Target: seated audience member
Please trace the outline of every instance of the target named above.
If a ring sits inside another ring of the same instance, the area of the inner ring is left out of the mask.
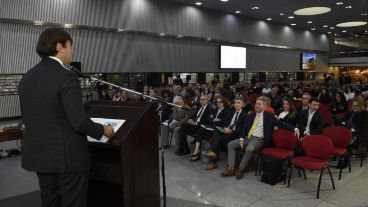
[[[121,91],[120,89],[117,89],[116,93],[114,93],[112,100],[113,101],[120,101]]]
[[[301,106],[297,108],[297,112],[299,113],[301,111],[309,108],[309,101],[311,98],[312,97],[311,94],[307,93],[305,93],[302,95],[301,102],[302,102]]]
[[[345,89],[345,90],[344,94],[347,101],[351,100],[355,98],[355,94],[351,86],[347,86]]]
[[[272,87],[270,99],[271,99],[270,107],[272,107],[275,111],[276,109],[276,111],[280,109],[282,105],[282,99],[278,94],[279,90],[278,87],[274,86],[275,87]]]
[[[100,96],[99,95],[99,100],[111,100],[111,98],[106,90],[102,90]]]
[[[175,107],[172,108],[173,111],[168,121],[168,125],[167,126],[163,124],[161,126],[161,147],[168,148],[169,146],[169,132],[171,128],[173,135],[174,136],[172,136],[174,140],[177,140],[179,130],[181,125],[185,123],[190,117],[190,107],[184,103],[184,100],[182,96],[176,96],[174,99],[174,103],[186,109]]]
[[[217,125],[219,127],[223,127],[224,121],[227,114],[227,101],[226,99],[222,97],[218,97],[216,100],[217,109],[212,112],[211,117],[211,121],[210,125],[205,127],[215,129]],[[198,129],[198,134],[196,140],[196,144],[192,157],[190,161],[192,162],[196,161],[200,159],[200,155],[202,143],[203,139],[207,139],[212,137],[213,131],[207,129],[203,127],[202,127]]]
[[[200,105],[201,89],[199,88],[197,88],[194,90],[195,94],[192,100],[192,108],[195,109],[199,108],[200,106]]]
[[[161,114],[160,118],[161,120],[159,121],[163,122],[169,119],[172,112],[172,107],[170,105],[166,104],[160,104]],[[170,90],[165,90],[161,92],[161,96],[164,101],[168,102],[173,103],[174,98],[171,93]]]
[[[352,103],[351,112],[347,114],[347,115],[342,123],[345,127],[349,128],[353,134],[353,136],[356,139],[353,144],[353,148],[356,149],[360,144],[368,142],[368,136],[367,138],[368,130],[367,124],[368,122],[368,111],[365,110],[364,105],[360,104],[358,100],[354,99]]]
[[[123,90],[121,93],[120,100],[118,101],[122,102],[126,102],[130,101],[129,95],[127,91]]]
[[[321,94],[320,92],[318,99],[319,97],[319,102],[325,105],[328,105],[332,103],[332,97],[329,91],[326,87],[323,87],[321,90]]]
[[[334,98],[331,110],[332,114],[337,115],[337,114],[346,113],[347,111],[347,104],[345,96],[342,92],[337,92],[334,97]]]
[[[233,176],[235,175],[237,179],[241,179],[248,164],[248,163],[252,157],[254,151],[259,150],[263,147],[269,147],[273,145],[272,139],[272,135],[273,131],[275,125],[281,128],[285,128],[290,130],[295,131],[296,135],[299,136],[299,130],[294,126],[283,122],[276,119],[273,114],[265,111],[266,105],[267,105],[265,96],[262,96],[257,99],[255,107],[255,111],[250,115],[248,115],[246,119],[240,134],[239,139],[232,140],[228,145],[228,168],[220,174],[225,177],[228,176]],[[235,165],[236,149],[240,149],[244,151],[239,167],[237,171],[235,171]]]
[[[271,102],[269,97],[266,97],[266,100],[267,106],[265,110],[265,111],[270,113],[275,114],[275,109],[271,106]]]
[[[190,153],[190,151],[186,137],[188,135],[192,135],[198,132],[198,130],[201,126],[202,125],[209,125],[211,122],[211,118],[210,116],[212,112],[210,107],[208,105],[208,96],[206,95],[202,95],[200,99],[200,101],[201,107],[193,114],[191,119],[190,119],[180,127],[178,134],[179,134],[178,138],[176,142],[177,143],[176,155],[185,155]]]
[[[309,108],[305,110],[302,110],[299,115],[299,120],[298,125],[300,132],[302,136],[306,136],[313,135],[322,134],[323,129],[324,125],[324,120],[322,114],[318,111],[319,105],[319,100],[316,98],[311,98],[309,102]]]
[[[238,138],[241,132],[245,119],[247,115],[245,111],[242,110],[244,103],[243,99],[236,97],[234,100],[234,110],[228,113],[228,115],[224,123],[223,131],[218,130],[220,129],[215,129],[213,133],[212,140],[212,150],[207,154],[212,160],[205,169],[210,170],[217,168],[217,162],[220,155],[221,147],[226,144],[233,140]]]
[[[289,97],[284,97],[283,100],[283,110],[278,114],[280,115],[276,116],[279,120],[292,125],[295,126],[296,126],[298,121],[297,117],[297,113],[295,108],[294,101]]]

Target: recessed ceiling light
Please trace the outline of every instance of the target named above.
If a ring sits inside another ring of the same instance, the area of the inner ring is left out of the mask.
[[[366,30],[365,33],[368,33],[368,30]]]
[[[362,16],[367,16],[368,14],[368,13],[361,13]]]
[[[334,27],[330,27],[331,30],[332,28],[332,30],[336,28]]]
[[[203,5],[201,4],[203,3],[199,2],[194,3],[198,6]]]
[[[236,13],[237,14],[241,13],[242,12],[238,10],[234,12]]]
[[[322,26],[325,28],[326,28],[329,26],[327,25]]]
[[[328,32],[328,34],[331,34],[331,32]]]
[[[294,11],[294,14],[297,15],[317,15],[327,13],[331,11],[331,8],[327,7],[308,7],[310,8],[305,8]]]
[[[292,22],[291,26],[295,26],[297,24],[293,23]]]
[[[309,24],[310,24],[314,23],[311,21],[306,22]]]
[[[353,27],[362,26],[367,24],[367,22],[363,21],[356,21],[352,22],[348,22],[340,23],[335,26],[339,27]]]
[[[343,5],[343,2],[338,2],[335,4],[339,5]]]
[[[317,29],[315,28],[311,28],[312,31],[313,29],[313,31]]]
[[[226,2],[230,0],[228,0],[221,0],[221,2]]]
[[[285,15],[283,14],[285,13],[280,13],[281,16]]]
[[[294,19],[294,16],[290,16],[287,18],[291,19]]]
[[[350,5],[349,5],[344,8],[350,9],[353,7]]]
[[[268,18],[265,20],[271,21],[272,19],[273,18]]]
[[[255,7],[250,8],[253,10],[259,10],[259,7],[255,6]]]
[[[346,30],[341,31],[344,33],[346,33]]]

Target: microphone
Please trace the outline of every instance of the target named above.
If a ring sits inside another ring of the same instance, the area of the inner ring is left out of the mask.
[[[78,77],[82,78],[86,78],[91,79],[89,78],[91,77],[87,76],[73,66],[70,66],[69,69],[75,73],[76,73]]]

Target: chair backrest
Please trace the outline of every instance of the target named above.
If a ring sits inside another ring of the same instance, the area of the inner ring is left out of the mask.
[[[323,160],[328,161],[329,160],[329,156],[331,153],[333,149],[333,143],[331,139],[323,135],[313,135],[309,136],[305,136],[301,143],[304,150],[307,156],[312,157],[319,158]]]
[[[324,118],[324,122],[325,126],[326,124],[330,124],[331,123],[333,119],[333,115],[332,114],[326,105],[325,105],[321,103],[320,104],[319,109],[318,109],[321,114],[322,114]]]
[[[324,129],[323,134],[324,135],[330,138],[335,146],[343,147],[346,148],[349,144],[352,138],[352,134],[349,129],[339,126],[333,126]]]
[[[296,146],[298,140],[294,133],[294,132],[284,129],[278,129],[273,131],[273,140],[277,148],[282,148],[288,149],[293,151]]]
[[[262,96],[260,94],[256,93],[252,93],[248,95],[248,98],[249,100],[252,104],[256,102],[256,99],[260,96]]]

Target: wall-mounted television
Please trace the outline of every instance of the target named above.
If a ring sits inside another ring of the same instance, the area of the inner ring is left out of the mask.
[[[246,49],[245,47],[241,47],[229,46],[221,45],[220,48],[220,68],[223,69],[246,69]]]
[[[301,69],[304,70],[314,70],[316,68],[316,64],[317,56],[315,53],[301,53]]]

